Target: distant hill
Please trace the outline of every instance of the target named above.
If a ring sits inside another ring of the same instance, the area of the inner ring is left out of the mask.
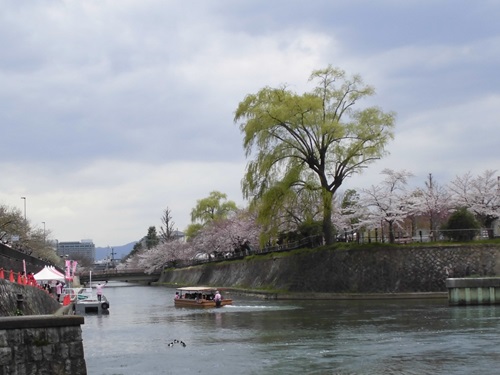
[[[112,257],[111,252],[113,249],[113,256],[115,260],[121,260],[131,252],[133,248],[136,243],[136,241],[120,246],[100,247],[96,247],[96,260],[100,260]]]

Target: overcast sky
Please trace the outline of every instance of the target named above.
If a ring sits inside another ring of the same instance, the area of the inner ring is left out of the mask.
[[[395,138],[387,149],[392,154],[374,164],[361,176],[344,181],[343,189],[356,189],[381,182],[381,169],[408,170],[416,174],[411,183],[421,187],[430,172],[441,185],[469,171],[475,174],[498,169],[500,133],[500,1],[423,0],[202,0],[181,1],[159,0],[40,0],[36,1],[0,0],[0,119],[2,134],[0,203],[23,210],[26,196],[26,214],[33,226],[50,230],[52,238],[64,241],[92,239],[97,246],[119,246],[142,238],[152,224],[159,229],[163,210],[168,206],[178,229],[185,230],[197,200],[218,189],[241,206],[245,206],[239,185],[246,165],[239,128],[233,121],[235,109],[244,96],[261,88],[286,83],[300,94],[313,88],[306,82],[311,72],[331,64],[351,74],[360,74],[377,92],[370,102],[397,114]]]

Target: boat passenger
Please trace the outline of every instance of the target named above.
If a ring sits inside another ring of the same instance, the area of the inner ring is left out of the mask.
[[[179,292],[176,292],[175,295],[175,299],[179,299],[180,297]]]
[[[221,305],[222,297],[218,290],[217,290],[214,298],[216,306],[216,307],[220,307]]]

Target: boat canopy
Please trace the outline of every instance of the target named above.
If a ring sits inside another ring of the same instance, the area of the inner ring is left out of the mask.
[[[209,292],[218,290],[218,288],[214,287],[210,287],[201,286],[197,287],[183,287],[177,288],[178,291],[187,292]]]

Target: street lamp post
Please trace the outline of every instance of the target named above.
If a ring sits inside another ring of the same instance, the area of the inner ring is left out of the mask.
[[[42,222],[43,226],[43,233],[44,245],[46,241],[46,223],[44,222]]]
[[[22,200],[24,200],[24,219],[26,222],[26,197],[21,197]]]

